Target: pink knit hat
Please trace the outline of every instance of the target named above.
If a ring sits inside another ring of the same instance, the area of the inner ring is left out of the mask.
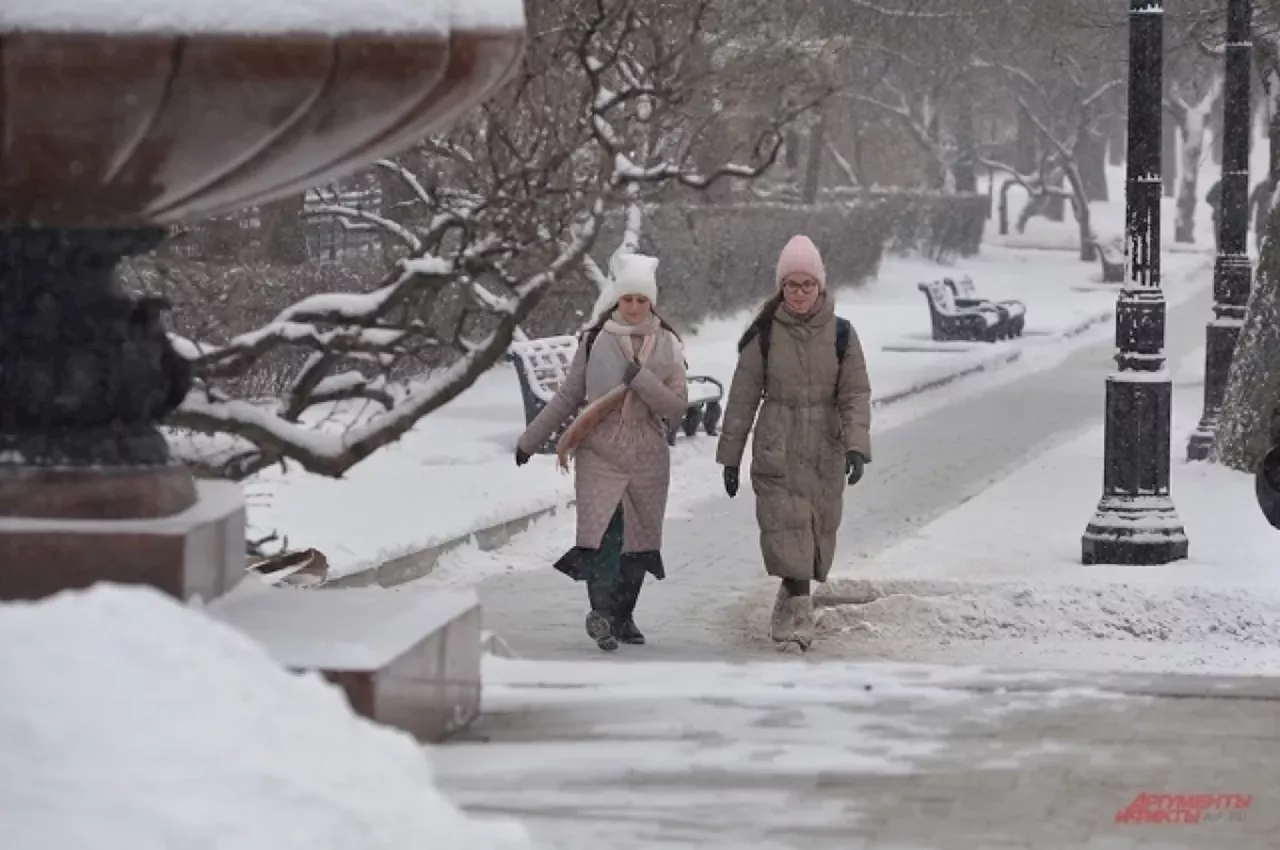
[[[778,260],[776,275],[776,283],[780,286],[787,276],[793,274],[803,274],[816,280],[821,289],[825,289],[826,281],[825,268],[820,253],[812,241],[807,236],[797,235],[792,238],[783,249]]]

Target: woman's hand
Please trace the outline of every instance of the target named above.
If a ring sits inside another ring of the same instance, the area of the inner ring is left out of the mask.
[[[846,453],[846,473],[849,486],[854,486],[862,479],[865,469],[865,460],[861,453],[856,451],[850,451]]]
[[[727,494],[730,498],[734,498],[739,490],[739,467],[726,466],[723,470],[724,487]]]

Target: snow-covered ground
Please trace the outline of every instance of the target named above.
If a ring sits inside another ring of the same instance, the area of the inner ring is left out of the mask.
[[[67,592],[37,603],[0,603],[0,782],[0,814],[6,850],[233,848],[242,850],[402,850],[431,847],[452,850],[519,850],[530,847],[525,829],[511,822],[477,823],[438,793],[428,756],[411,736],[355,717],[341,691],[313,674],[295,675],[280,669],[263,648],[229,627],[152,589],[99,585],[89,590]]]
[[[1187,464],[1185,444],[1201,413],[1204,351],[1200,349],[1175,365],[1171,492],[1192,546],[1189,561],[1158,567],[1081,566],[1081,536],[1101,494],[1103,429],[1096,427],[1040,457],[894,547],[867,560],[840,566],[831,589],[836,597],[868,599],[863,603],[828,608],[823,623],[829,652],[842,656],[1043,666],[1112,667],[1275,674],[1280,671],[1280,535],[1266,523],[1255,503],[1252,477],[1210,464]]]

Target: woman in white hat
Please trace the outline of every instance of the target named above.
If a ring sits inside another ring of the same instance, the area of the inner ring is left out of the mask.
[[[582,337],[574,360],[556,395],[528,427],[517,443],[516,462],[521,466],[574,412],[587,405],[559,440],[556,453],[562,469],[574,460],[577,524],[576,545],[554,565],[572,579],[586,582],[591,610],[586,619],[586,631],[603,651],[617,650],[619,643],[641,644],[646,641],[632,618],[646,572],[661,580],[665,574],[660,550],[670,477],[670,458],[664,421],[684,416],[687,404],[686,368],[680,336],[654,311],[658,299],[657,258],[634,254],[616,256],[611,268],[611,306]]]

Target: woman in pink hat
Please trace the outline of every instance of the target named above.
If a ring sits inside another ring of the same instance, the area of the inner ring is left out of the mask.
[[[825,267],[817,247],[806,236],[795,236],[782,250],[776,270],[777,293],[765,304],[742,337],[717,452],[717,462],[723,466],[725,490],[732,499],[739,489],[739,469],[749,433],[755,423],[751,471],[764,565],[769,575],[782,579],[770,621],[773,641],[807,649],[815,636],[810,583],[825,581],[831,566],[842,513],[844,487],[857,484],[871,458],[869,430],[871,392],[863,351],[851,323],[835,315],[834,300],[827,292]]]

